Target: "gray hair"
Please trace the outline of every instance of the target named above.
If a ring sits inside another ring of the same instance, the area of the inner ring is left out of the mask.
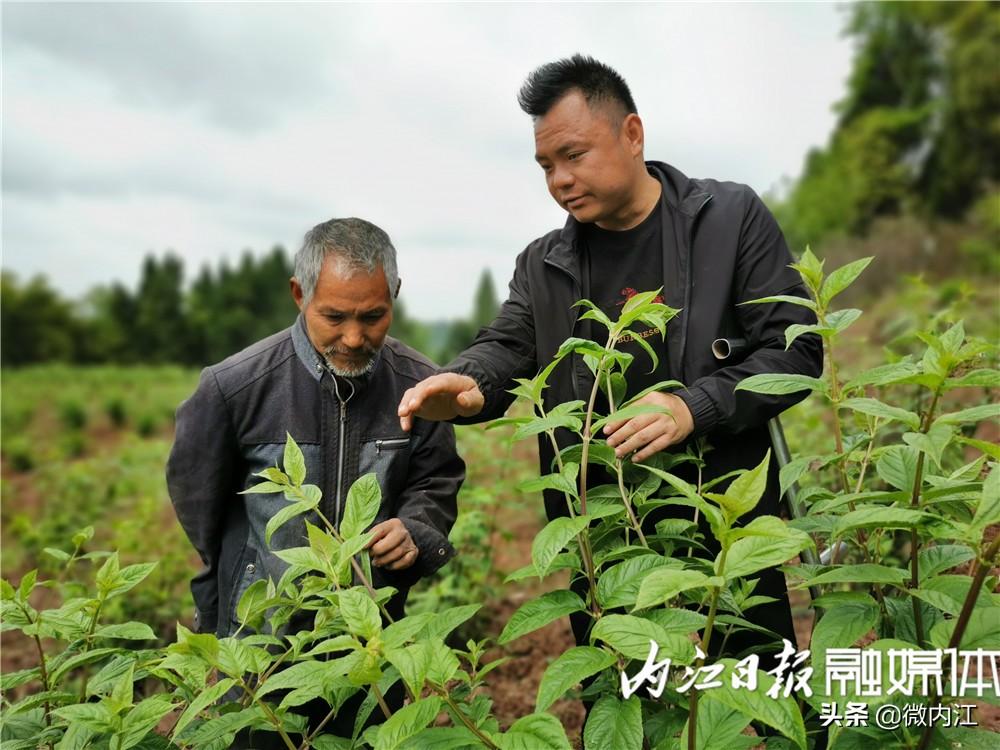
[[[308,304],[312,298],[321,269],[328,256],[334,256],[338,264],[338,270],[348,276],[363,270],[371,275],[381,265],[385,275],[390,295],[394,297],[398,284],[398,274],[395,249],[388,235],[381,229],[368,221],[353,218],[333,219],[319,224],[306,233],[302,246],[295,256],[295,276],[302,288],[304,305]]]

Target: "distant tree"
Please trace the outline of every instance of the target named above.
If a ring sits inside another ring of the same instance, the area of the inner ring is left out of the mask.
[[[407,313],[403,300],[396,298],[393,307],[393,321],[389,332],[391,336],[405,343],[429,357],[433,359],[435,354],[430,351],[430,341],[427,327],[422,323],[410,317]]]
[[[0,277],[0,362],[4,366],[16,366],[45,361],[75,362],[82,331],[80,322],[74,314],[72,305],[60,297],[56,291],[50,288],[44,276],[36,276],[22,286],[11,272],[1,272]]]
[[[184,362],[186,353],[190,347],[190,330],[184,307],[183,266],[181,259],[169,252],[162,260],[148,254],[143,263],[138,289],[135,298],[135,322],[131,349],[138,354],[142,362],[149,363]]]
[[[473,324],[477,330],[493,321],[498,313],[500,305],[497,295],[492,275],[489,269],[485,269],[480,276],[474,299]]]
[[[471,318],[464,320],[456,320],[451,324],[444,347],[439,355],[441,361],[446,362],[454,357],[472,343],[479,330],[493,321],[499,310],[499,303],[491,273],[487,268],[481,273],[474,297],[474,304]]]
[[[850,19],[846,31],[856,40],[856,51],[844,98],[837,106],[838,122],[827,146],[809,153],[803,173],[786,200],[774,208],[793,248],[799,252],[808,241],[815,244],[834,234],[864,235],[876,217],[919,212],[930,217],[958,218],[1000,180],[1000,76],[996,62],[1000,43],[1000,4],[983,2],[957,3],[859,3],[850,6]]]

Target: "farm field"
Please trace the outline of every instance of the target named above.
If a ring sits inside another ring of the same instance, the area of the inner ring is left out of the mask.
[[[867,481],[873,489],[854,496],[885,501],[906,487],[905,473],[915,471],[900,444],[920,443],[891,420],[917,426],[917,415],[928,411],[942,420],[937,444],[926,443],[928,493],[934,493],[939,532],[928,526],[922,539],[940,584],[927,599],[955,615],[971,587],[958,581],[982,573],[983,591],[969,624],[971,642],[993,647],[990,620],[998,610],[995,560],[988,555],[978,564],[970,542],[942,544],[961,534],[980,534],[983,547],[996,547],[997,524],[978,507],[991,490],[984,484],[997,453],[996,351],[965,334],[954,307],[923,338],[911,335],[894,310],[880,310],[851,332],[862,341],[886,345],[851,348],[839,382],[843,387],[867,367],[884,380],[887,366],[909,377],[915,362],[937,367],[925,352],[961,351],[969,364],[951,364],[953,388],[929,401],[922,390],[927,380],[903,384],[902,396],[888,405],[889,389],[878,384],[842,404],[854,415],[836,420],[818,397],[806,401],[784,414],[784,424],[795,458],[781,473],[797,480],[811,517],[779,523],[790,531],[768,531],[786,561],[798,649],[812,648],[815,633],[829,647],[835,622],[841,644],[887,648],[895,639],[920,640],[898,592],[881,626],[870,588],[882,596],[878,581],[905,588],[890,568],[906,570],[908,535],[884,533],[864,518],[832,568],[805,563],[806,529],[826,547],[830,524],[850,522],[846,506],[823,520],[827,508],[837,508],[837,454],[859,488]],[[16,586],[34,575],[57,582],[51,587],[28,588],[24,600],[39,610],[60,605],[60,599],[102,579],[108,560],[97,551],[116,550],[115,569],[134,570],[154,561],[141,584],[101,605],[101,622],[143,624],[146,643],[169,644],[191,627],[192,605],[186,582],[200,564],[177,525],[166,494],[163,468],[171,445],[174,407],[195,387],[197,372],[187,369],[42,366],[3,372],[2,577]],[[526,609],[567,596],[568,569],[536,577],[540,558],[536,541],[549,531],[542,510],[534,439],[514,440],[533,421],[532,410],[523,401],[511,413],[513,424],[491,431],[479,426],[458,428],[459,447],[469,470],[459,501],[460,515],[450,537],[460,554],[437,575],[412,589],[407,613],[416,619],[466,609],[447,640],[447,649],[468,649],[470,664],[489,665],[489,675],[469,693],[468,721],[488,706],[483,730],[516,733],[526,718],[546,716],[557,722],[572,747],[583,746],[586,715],[571,678],[539,708],[541,687],[562,655],[576,650],[566,617],[545,615],[515,638],[504,636]],[[5,707],[30,699],[29,672],[36,663],[36,644],[25,630],[17,628],[1,633]],[[761,704],[726,713],[746,747],[791,748],[775,738],[753,745],[761,730],[747,725]],[[849,576],[827,588],[822,628],[804,585],[840,568]],[[995,696],[969,701],[980,729],[996,732],[1000,724]],[[669,735],[683,725],[683,715],[675,705],[651,731],[661,732],[657,747],[673,748]],[[929,606],[923,612],[935,643],[943,643],[949,621]],[[454,707],[414,732],[452,731],[458,709]],[[891,524],[895,509],[873,505],[857,510]],[[665,556],[689,561],[665,530],[661,537]],[[635,647],[608,632],[607,643],[638,659]],[[442,699],[426,693],[411,706],[443,708]],[[619,565],[626,567],[649,553],[627,548]],[[803,724],[773,720],[783,735],[794,735]],[[989,329],[975,317],[975,296],[966,298],[975,330]],[[737,603],[725,623],[747,625]],[[874,584],[863,577],[873,559],[880,570]],[[603,551],[613,572],[618,553],[613,546]],[[605,620],[637,621],[642,618],[609,613]],[[923,521],[925,512],[900,509],[907,517]],[[924,304],[928,289],[915,289],[913,299]],[[848,447],[832,454],[835,433]],[[71,577],[64,570],[71,553],[76,566]],[[162,731],[169,732],[173,714],[163,717]],[[890,365],[878,364],[888,350],[894,351]],[[685,610],[667,607],[660,612],[684,614]],[[608,526],[592,533],[608,539]],[[983,743],[983,731],[966,736]],[[686,575],[709,581],[693,568]],[[607,695],[599,700],[628,704]]]

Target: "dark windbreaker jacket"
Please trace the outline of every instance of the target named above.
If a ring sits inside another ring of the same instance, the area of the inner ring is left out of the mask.
[[[198,630],[228,635],[238,628],[235,611],[241,596],[253,582],[270,577],[277,583],[287,566],[272,550],[308,545],[305,520],[320,525],[316,516],[299,516],[278,529],[267,546],[264,531],[270,518],[288,503],[281,494],[237,494],[262,480],[255,473],[280,464],[288,433],[301,447],[306,463],[306,482],[318,485],[324,493],[320,508],[328,520],[339,527],[348,489],[358,477],[374,471],[382,491],[382,504],[375,522],[400,517],[420,552],[412,568],[397,572],[373,567],[374,586],[394,586],[400,593],[389,602],[389,611],[399,617],[409,587],[419,577],[434,572],[455,554],[447,538],[457,514],[456,497],[464,478],[464,464],[456,452],[453,426],[420,420],[409,435],[401,430],[396,409],[404,391],[434,372],[433,364],[415,350],[388,337],[372,372],[359,378],[338,378],[330,373],[308,339],[300,316],[294,325],[203,371],[197,391],[178,408],[175,442],[167,465],[167,486],[179,521],[207,567],[192,580]]]
[[[712,447],[703,479],[759,464],[770,444],[765,422],[801,399],[805,393],[777,396],[733,391],[742,379],[760,373],[797,373],[818,377],[822,370],[822,344],[819,335],[800,335],[786,351],[784,331],[789,325],[816,323],[809,309],[788,303],[740,305],[744,301],[777,294],[807,296],[797,272],[788,267],[793,261],[779,227],[759,197],[746,185],[705,179],[690,179],[663,162],[646,162],[651,174],[662,182],[663,294],[665,303],[681,311],[668,325],[666,341],[647,339],[668,362],[668,376],[687,385],[675,393],[689,405],[694,421],[693,438],[704,434]],[[573,304],[590,293],[583,288],[577,222],[570,216],[564,227],[536,239],[518,257],[508,296],[493,324],[481,330],[472,345],[444,369],[473,376],[485,396],[485,407],[475,422],[500,417],[512,402],[513,379],[530,377],[551,360],[566,337],[588,335]],[[574,356],[554,370],[545,393],[546,407],[588,397],[594,378],[580,356]],[[714,357],[711,343],[720,338],[745,341],[745,347],[723,362]],[[772,460],[772,480],[758,513],[776,513],[776,468]],[[547,492],[546,507],[550,518],[567,514],[563,497]],[[539,439],[541,471],[548,474],[554,455],[549,441]],[[560,445],[570,445],[572,436],[562,431]]]

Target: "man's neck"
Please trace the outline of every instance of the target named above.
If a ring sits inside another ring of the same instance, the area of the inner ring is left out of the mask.
[[[643,175],[640,179],[640,184],[635,197],[621,216],[609,221],[600,221],[595,224],[602,229],[613,231],[624,231],[635,227],[647,218],[659,202],[663,190],[659,180],[652,176],[643,164]]]

